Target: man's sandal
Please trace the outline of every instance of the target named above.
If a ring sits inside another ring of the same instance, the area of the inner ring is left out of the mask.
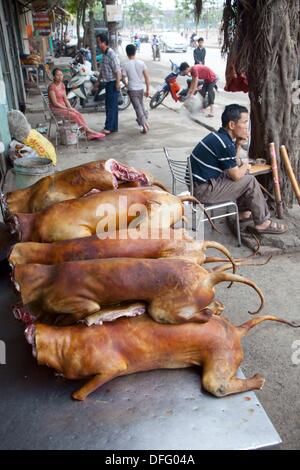
[[[271,220],[271,222],[269,226],[264,229],[259,229],[255,227],[249,227],[248,229],[251,231],[253,231],[258,234],[282,234],[286,232],[287,232],[288,228],[283,224],[281,224],[277,222]]]

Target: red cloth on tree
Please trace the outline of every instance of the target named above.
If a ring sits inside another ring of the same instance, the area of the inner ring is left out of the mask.
[[[225,91],[232,92],[239,92],[241,91],[247,93],[249,92],[249,86],[248,79],[246,73],[242,72],[241,73],[237,73],[235,66],[232,62],[227,62],[226,73],[225,71],[226,80],[226,84],[224,88]]]

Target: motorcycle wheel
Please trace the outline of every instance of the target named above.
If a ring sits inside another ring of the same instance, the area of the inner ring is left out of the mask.
[[[74,97],[69,99],[70,105],[71,103],[72,108],[76,108],[76,106],[78,102],[78,97],[76,96]]]
[[[120,103],[118,106],[118,109],[121,111],[127,109],[129,107],[131,100],[130,102],[130,97],[129,97],[127,89],[122,89],[120,93],[121,93],[123,101],[121,105]]]
[[[162,90],[160,90],[155,93],[151,99],[150,104],[150,108],[153,109],[160,105],[166,97],[168,95],[168,91]]]

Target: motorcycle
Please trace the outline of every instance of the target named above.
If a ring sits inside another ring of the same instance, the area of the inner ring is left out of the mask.
[[[177,78],[180,73],[179,66],[170,60],[171,64],[171,72],[165,78],[165,82],[162,86],[152,97],[150,103],[150,108],[153,109],[159,106],[170,93],[172,97],[175,102],[182,102],[186,99],[187,93],[191,83],[192,79],[187,79],[187,87],[182,89],[177,82]],[[201,91],[200,89],[204,82],[204,80],[198,80],[198,85],[196,93]]]
[[[65,56],[75,58],[77,53],[77,47],[74,45],[69,45],[59,40],[54,41],[55,58],[60,58],[58,57]]]
[[[67,90],[67,98],[69,99],[71,106],[75,108],[80,102],[80,106],[84,109],[91,109],[95,111],[105,111],[105,98],[106,94],[105,89],[105,82],[98,79],[99,73],[92,71],[89,72],[85,66],[81,64],[72,64],[71,67],[75,73],[66,86]],[[121,86],[118,103],[118,108],[120,111],[128,108],[130,101],[127,88],[123,83]]]

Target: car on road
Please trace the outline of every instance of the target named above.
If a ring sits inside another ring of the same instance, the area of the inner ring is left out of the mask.
[[[143,33],[140,35],[140,39],[141,43],[148,43],[149,41],[149,35],[147,33]]]
[[[187,43],[184,37],[182,37],[179,33],[173,32],[168,32],[161,35],[161,48],[162,52],[181,52],[185,53],[187,50]]]

